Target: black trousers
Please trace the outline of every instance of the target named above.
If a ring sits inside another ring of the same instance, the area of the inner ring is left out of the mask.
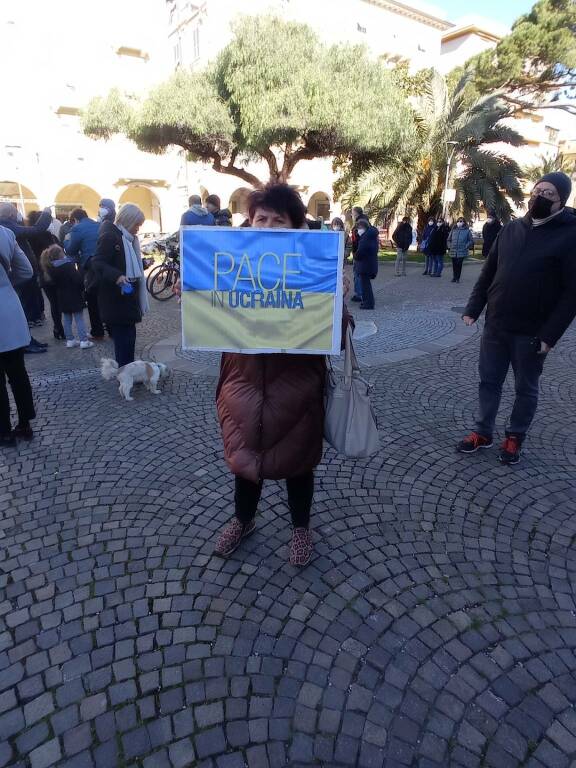
[[[514,435],[523,439],[529,428],[537,410],[539,390],[539,380],[542,373],[546,355],[538,353],[540,345],[539,339],[496,330],[485,325],[481,341],[479,364],[480,383],[479,388],[479,414],[476,431],[486,437],[492,437],[493,430],[501,399],[503,385],[510,366],[513,368],[516,394],[512,412],[506,431],[507,435]]]
[[[100,315],[98,303],[98,290],[96,289],[87,290],[85,294],[90,322],[90,334],[94,337],[100,337],[105,335],[104,327]]]
[[[39,285],[37,276],[35,275],[26,281],[17,285],[16,290],[19,297],[28,322],[36,322],[41,320],[44,309],[44,299]]]
[[[452,258],[453,276],[455,280],[459,280],[461,276],[463,264],[464,259],[460,258]]]
[[[136,327],[134,323],[130,325],[114,325],[109,327],[110,332],[114,343],[116,361],[120,367],[130,363],[134,361],[136,336]]]
[[[368,274],[361,274],[362,296],[362,305],[370,309],[373,309],[375,304],[371,278]]]
[[[64,331],[62,323],[62,314],[60,309],[56,287],[53,285],[45,285],[44,290],[49,302],[54,331],[55,333],[64,336]]]
[[[310,519],[310,513],[314,490],[314,475],[312,471],[304,475],[286,479],[289,507],[294,527],[308,527]],[[263,482],[255,483],[235,475],[235,515],[243,523],[248,523],[254,518],[262,489]]]
[[[35,412],[31,386],[25,366],[23,348],[0,353],[0,433],[7,433],[11,432],[10,407],[7,386],[7,379],[10,384],[17,409],[20,424],[25,424],[35,417]]]

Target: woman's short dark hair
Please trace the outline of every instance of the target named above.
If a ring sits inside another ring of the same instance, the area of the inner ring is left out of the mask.
[[[287,184],[270,182],[264,188],[255,190],[250,194],[248,202],[248,210],[250,221],[254,216],[257,208],[262,208],[274,211],[281,214],[287,214],[292,224],[293,228],[297,229],[301,228],[305,220],[306,212],[306,208],[298,192]]]
[[[332,219],[331,224],[332,227],[337,226],[342,230],[344,230],[345,226],[343,221],[340,217],[336,217]]]

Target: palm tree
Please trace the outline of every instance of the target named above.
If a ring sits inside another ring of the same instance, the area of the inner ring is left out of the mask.
[[[413,211],[417,213],[419,231],[429,216],[441,213],[446,170],[449,156],[454,146],[456,161],[452,167],[452,185],[456,190],[456,199],[451,208],[451,213],[468,216],[478,210],[481,203],[487,208],[495,209],[501,219],[508,220],[513,213],[509,200],[521,206],[524,198],[519,179],[522,175],[518,164],[504,153],[502,145],[520,146],[524,141],[518,133],[502,122],[510,115],[509,108],[497,97],[483,97],[470,105],[466,90],[468,79],[463,77],[450,96],[444,76],[433,71],[425,95],[412,100],[414,122],[411,140],[397,153],[366,164],[360,168],[349,165],[338,186],[347,190],[343,197],[344,204],[360,204],[373,213],[383,211]]]
[[[527,181],[536,182],[544,175],[556,171],[562,171],[569,175],[573,174],[576,170],[576,166],[575,161],[565,157],[562,153],[558,152],[555,156],[551,156],[541,155],[539,163],[524,168],[523,175]]]

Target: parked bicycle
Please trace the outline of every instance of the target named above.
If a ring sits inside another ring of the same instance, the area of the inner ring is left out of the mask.
[[[146,287],[151,296],[157,300],[162,301],[170,299],[173,295],[173,288],[180,276],[179,232],[161,240],[156,240],[143,247],[143,252],[148,253],[162,254],[163,258],[161,263],[151,269],[146,280]]]

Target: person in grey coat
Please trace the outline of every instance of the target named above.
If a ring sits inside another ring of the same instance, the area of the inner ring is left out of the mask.
[[[24,361],[24,350],[30,343],[31,338],[27,320],[20,300],[13,286],[31,279],[33,275],[33,269],[28,259],[17,243],[14,232],[0,225],[0,446],[14,446],[16,437],[28,440],[34,436],[29,421],[35,417],[35,412],[31,387]],[[18,423],[13,431],[10,418],[10,405],[7,387],[7,380],[10,384],[18,413]]]
[[[465,219],[459,216],[455,226],[450,233],[447,243],[450,255],[452,259],[453,273],[453,277],[452,282],[459,283],[460,281],[464,259],[468,257],[470,249],[474,247],[474,242],[472,234]]]

